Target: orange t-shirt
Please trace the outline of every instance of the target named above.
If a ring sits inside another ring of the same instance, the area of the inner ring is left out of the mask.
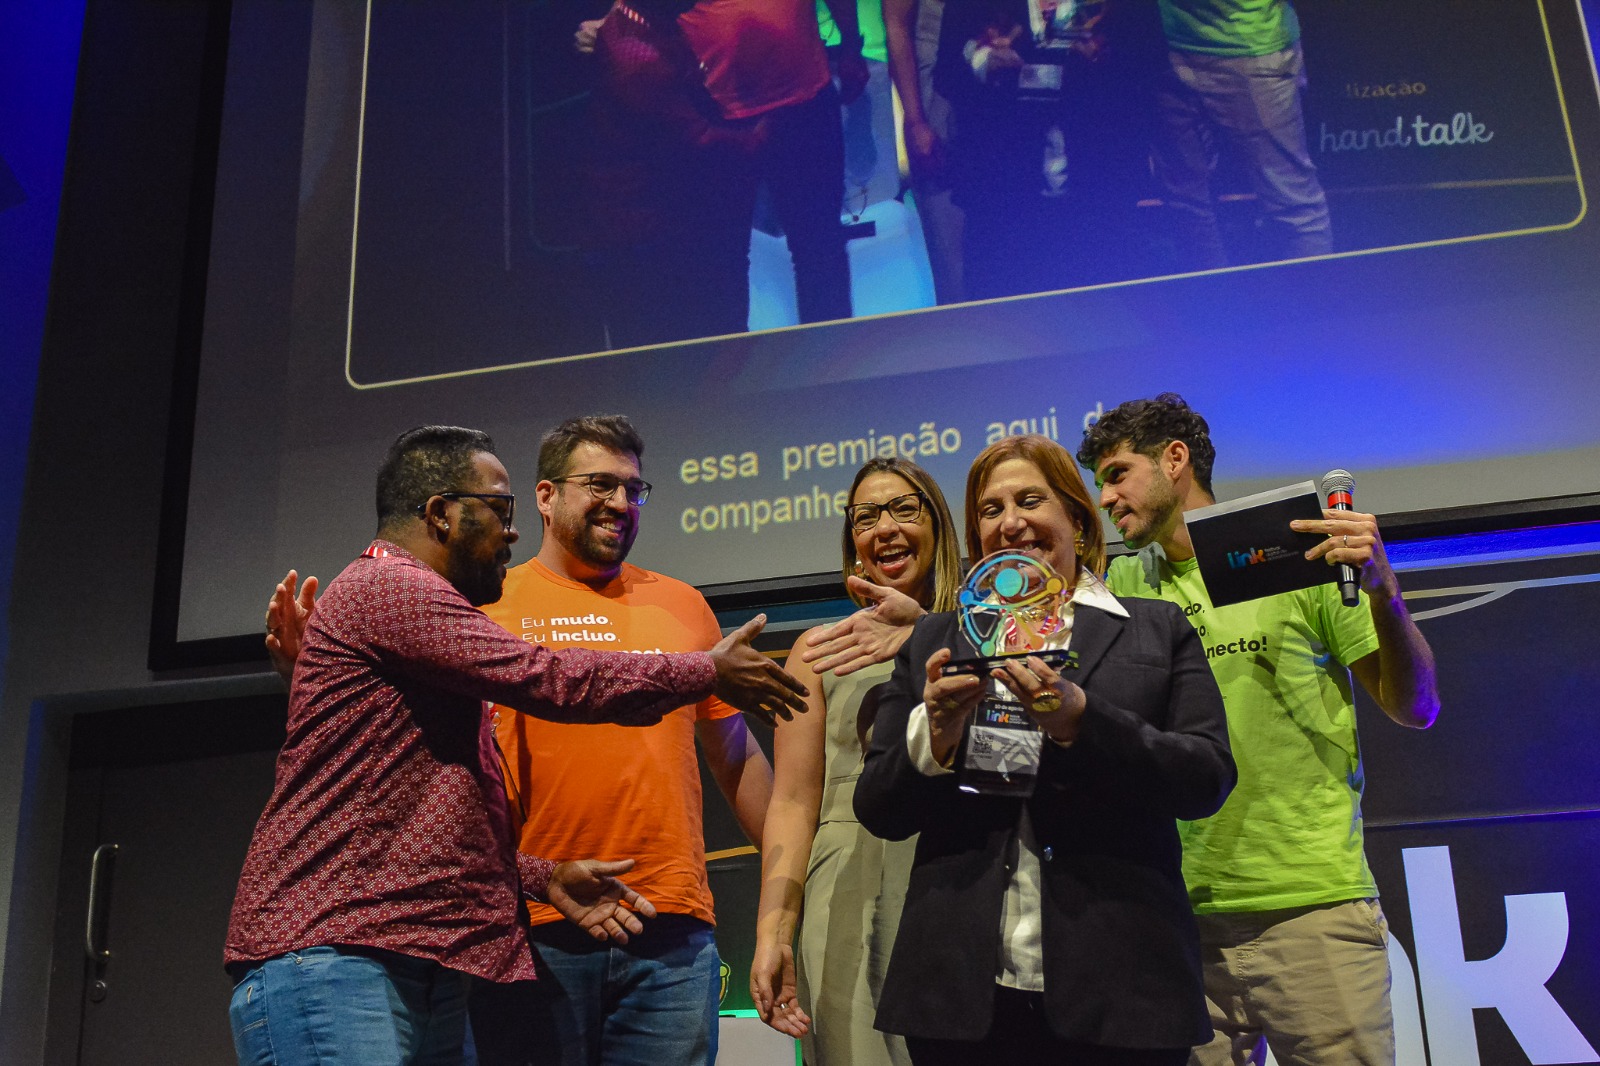
[[[831,72],[820,32],[815,0],[702,0],[678,16],[678,24],[705,73],[705,87],[728,119],[751,117],[812,99],[831,82]]]
[[[496,736],[504,754],[512,820],[522,852],[553,859],[636,860],[625,880],[664,913],[688,914],[713,924],[713,904],[706,871],[701,789],[695,737],[696,721],[736,715],[736,710],[714,697],[673,711],[656,725],[644,728],[551,723],[496,706]],[[707,651],[722,637],[716,618],[699,592],[683,582],[624,563],[617,579],[599,591],[556,575],[535,559],[509,570],[501,600],[483,608],[492,619],[522,639],[552,648],[577,647],[636,653]],[[528,904],[534,925],[560,920],[560,915],[546,904]]]

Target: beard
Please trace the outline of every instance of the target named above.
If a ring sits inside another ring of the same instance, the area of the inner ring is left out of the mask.
[[[473,607],[481,607],[498,601],[503,593],[504,571],[500,564],[485,564],[475,559],[470,567],[457,569],[455,579],[451,582]]]
[[[607,515],[606,507],[585,510],[563,512],[554,517],[551,531],[559,543],[580,560],[592,566],[604,569],[618,566],[627,558],[638,531],[637,521],[630,513],[617,519],[623,526],[620,537],[613,537],[596,526],[592,521]]]
[[[472,606],[479,607],[496,602],[501,598],[505,575],[505,567],[511,557],[510,547],[503,545],[493,558],[484,558],[482,540],[487,535],[480,523],[465,517],[461,523],[461,535],[450,542],[447,560],[449,571],[447,578]]]
[[[1123,534],[1123,542],[1129,549],[1140,550],[1159,539],[1173,527],[1175,517],[1181,513],[1182,499],[1170,482],[1159,480],[1153,486],[1144,508],[1134,515],[1134,521]]]

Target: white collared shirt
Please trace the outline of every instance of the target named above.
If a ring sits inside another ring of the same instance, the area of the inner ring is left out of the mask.
[[[1005,857],[1010,876],[1004,898],[1001,943],[996,976],[997,983],[1024,991],[1042,991],[1044,986],[1041,915],[1042,903],[1040,850],[1025,803],[1021,808],[1014,854]],[[1082,569],[1072,599],[1058,610],[1063,626],[1046,641],[1047,648],[1066,650],[1069,646],[1076,606],[1089,606],[1124,619],[1130,616],[1126,609],[1097,577]],[[911,712],[907,730],[907,749],[914,766],[924,775],[937,776],[954,773],[954,769],[941,766],[933,757],[926,705],[919,703]],[[991,681],[997,692],[1001,688],[999,681]]]

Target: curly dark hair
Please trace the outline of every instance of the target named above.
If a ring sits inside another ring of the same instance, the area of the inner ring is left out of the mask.
[[[1153,398],[1127,401],[1107,412],[1085,432],[1076,456],[1078,463],[1092,472],[1104,459],[1125,444],[1134,451],[1155,461],[1169,442],[1181,441],[1187,446],[1196,483],[1208,496],[1212,494],[1212,476],[1215,454],[1207,422],[1176,393],[1166,392]]]
[[[642,464],[644,445],[642,438],[626,415],[615,414],[585,416],[566,420],[544,435],[539,448],[537,475],[542,482],[567,475],[572,454],[579,444],[590,443],[618,452],[630,453]]]
[[[474,461],[479,454],[495,454],[495,446],[488,434],[478,430],[452,426],[427,425],[414,428],[403,433],[393,442],[377,475],[376,496],[379,530],[393,530],[408,518],[415,517],[418,508],[432,496],[444,492],[462,490],[472,478]]]

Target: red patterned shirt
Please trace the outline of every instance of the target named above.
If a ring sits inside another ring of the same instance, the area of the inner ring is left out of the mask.
[[[511,838],[506,798],[484,700],[557,721],[611,721],[666,712],[711,694],[715,670],[707,654],[657,655],[547,649],[527,644],[491,621],[438,574],[398,547],[377,541],[329,586],[310,618],[291,688],[287,738],[278,758],[273,793],[255,829],[233,905],[224,962],[253,963],[299,948],[335,944],[387,949],[500,982],[532,978],[535,972],[518,917],[519,888],[542,898],[553,862],[517,855]]]

